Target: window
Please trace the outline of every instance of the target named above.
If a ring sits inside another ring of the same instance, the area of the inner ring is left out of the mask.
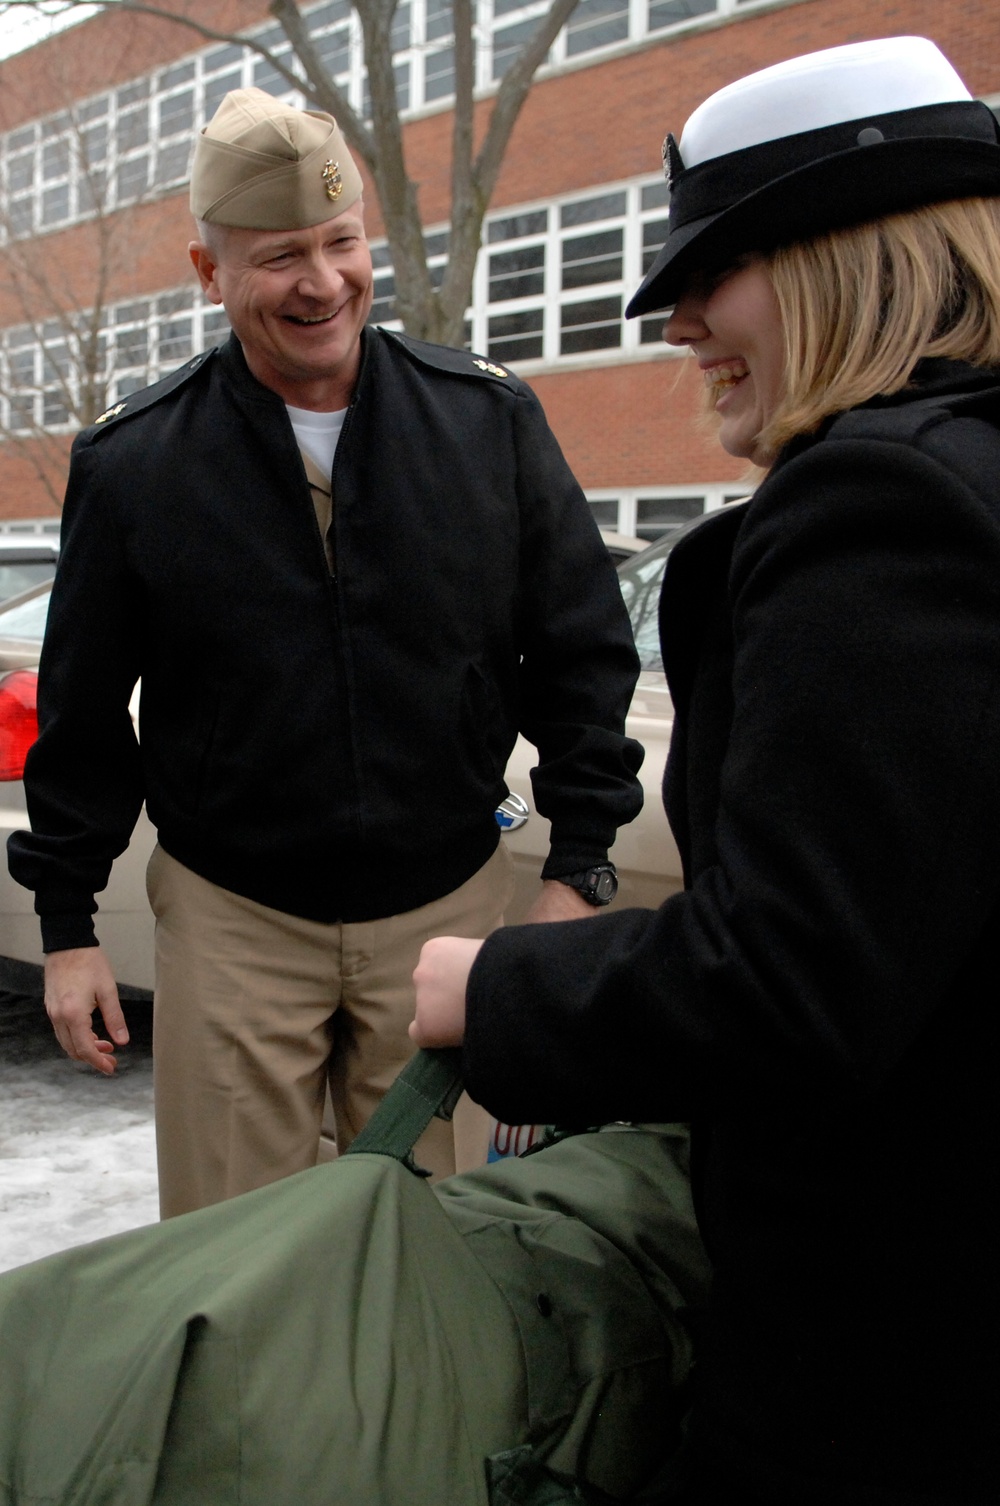
[[[454,50],[452,45],[428,54],[425,63],[425,72],[424,95],[426,101],[431,102],[449,97],[454,93]]]
[[[37,385],[36,368],[38,352],[33,343],[25,349],[23,342],[31,338],[30,332],[12,331],[8,334],[7,383],[9,398],[9,426],[16,431],[23,431],[32,428],[36,422],[36,409],[35,396]]]
[[[747,489],[735,487],[731,484],[717,484],[703,487],[630,488],[613,491],[594,490],[588,493],[588,503],[599,526],[611,531],[652,541],[668,535],[705,512],[714,510],[747,494]]]
[[[0,136],[0,162],[4,192],[3,234],[18,236],[60,226],[95,213],[95,209],[133,203],[152,191],[173,191],[187,178],[195,136],[229,90],[254,83],[276,96],[302,102],[294,85],[252,47],[213,44],[172,65]],[[730,14],[755,0],[582,0],[552,45],[549,61],[556,66],[594,51],[630,43],[672,27],[683,27],[710,13]],[[450,101],[454,88],[453,18],[450,0],[400,0],[391,24],[398,109],[402,112]],[[359,21],[348,0],[325,0],[302,11],[318,54],[356,110],[371,117]],[[502,78],[547,11],[549,0],[476,0],[476,85],[483,89]],[[290,65],[293,54],[280,26],[271,21],[248,28],[245,35],[272,49],[276,58]],[[546,321],[545,342],[550,355],[563,321]],[[607,210],[597,218],[620,217],[620,211]],[[484,315],[481,338],[488,336]]]
[[[45,190],[41,197],[41,205],[40,222],[42,226],[48,226],[63,222],[69,218],[70,208],[70,193],[69,184]]]
[[[161,136],[172,136],[183,132],[190,133],[194,122],[194,90],[189,88],[179,93],[174,94],[160,101],[159,110],[159,127]]]
[[[179,183],[187,181],[192,150],[192,146],[187,138],[178,142],[161,146],[157,153],[154,174],[154,181],[157,187],[164,187],[172,183]]]
[[[489,298],[491,303],[544,293],[545,244],[524,245],[511,251],[493,253],[489,258]]]
[[[374,296],[368,322],[398,328],[402,328],[395,311],[395,281],[388,246],[384,244],[374,244],[371,249],[374,274]],[[431,283],[435,288],[440,286],[446,269],[448,252],[448,231],[425,233],[424,246]]]
[[[600,351],[633,350],[661,336],[663,316],[635,324],[624,320],[624,304],[640,281],[645,254],[654,255],[665,234],[662,211],[667,189],[661,178],[652,183],[618,186],[548,206],[506,212],[488,219],[476,274],[473,304],[473,346],[501,362],[582,357]]]
[[[116,145],[118,153],[123,154],[148,144],[150,133],[148,108],[144,105],[137,108],[120,112],[117,118]]]
[[[234,89],[242,87],[243,79],[242,68],[235,68],[206,81],[203,90],[203,100],[201,116],[203,123],[207,123],[214,115],[226,94]]]
[[[190,317],[183,319],[174,319],[161,324],[159,334],[159,360],[161,365],[180,364],[190,358],[192,351],[192,321]]]
[[[224,312],[204,302],[199,291],[187,285],[152,299],[118,304],[106,311],[106,329],[95,334],[86,315],[77,332],[68,331],[56,321],[48,322],[39,333],[25,326],[0,332],[0,385],[5,401],[7,426],[14,431],[29,431],[40,424],[56,430],[77,427],[76,405],[84,376],[105,386],[107,407],[141,389],[189,359],[192,354],[223,342],[230,328]]]
[[[566,50],[569,57],[628,39],[629,26],[629,0],[580,0],[567,25]]]
[[[105,119],[91,126],[80,129],[78,135],[78,148],[82,170],[105,162],[108,154],[109,138],[108,124]]]
[[[69,421],[70,413],[63,392],[59,387],[45,388],[43,396],[42,423],[43,427],[57,427],[65,425]]]
[[[622,300],[620,296],[563,305],[561,322],[560,354],[564,355],[617,347],[621,342],[621,324]]]
[[[222,309],[205,309],[202,318],[203,335],[202,348],[206,349],[221,343],[229,336],[230,328],[228,317]]]
[[[651,33],[656,32],[694,18],[724,8],[716,5],[715,0],[649,0],[648,28]]]
[[[116,201],[120,205],[144,196],[149,182],[149,161],[147,156],[143,156],[127,159],[120,165],[115,175]]]
[[[636,505],[636,536],[651,541],[677,529],[701,514],[705,509],[703,496],[664,496],[638,499]]]
[[[99,212],[105,207],[108,181],[106,173],[100,169],[90,169],[77,185],[77,200],[80,214],[85,214],[90,211]]]
[[[653,182],[616,187],[548,205],[509,210],[488,218],[484,226],[483,245],[477,264],[469,322],[469,346],[502,363],[584,357],[598,351],[635,350],[662,337],[663,315],[632,323],[624,320],[624,306],[665,236],[666,184],[659,178]],[[372,247],[376,286],[370,322],[385,324],[394,320],[394,278],[388,246],[382,242]],[[446,239],[435,231],[424,236],[434,282],[437,286],[446,260]]]
[[[562,243],[562,266],[561,285],[563,290],[578,288],[606,282],[621,281],[623,273],[623,230],[619,228],[564,239]]]
[[[522,48],[531,38],[537,29],[540,17],[533,15],[530,19],[502,27],[496,27],[493,38],[493,60],[492,77],[496,80],[502,78]]]
[[[509,315],[490,316],[488,324],[488,350],[493,358],[507,363],[538,358],[543,354],[543,337],[544,317],[542,311],[529,309]]]
[[[45,182],[64,177],[68,173],[70,164],[70,147],[68,139],[64,138],[47,144],[42,151],[42,177]]]
[[[142,327],[125,330],[120,330],[116,333],[115,346],[115,359],[117,368],[145,365],[148,359],[149,341],[147,328]]]
[[[349,23],[317,40],[315,45],[317,54],[323,64],[334,78],[349,73],[351,57],[351,40]]]
[[[7,186],[10,192],[18,192],[30,189],[34,183],[34,175],[35,163],[34,153],[9,157],[7,167]]]
[[[665,540],[663,544],[635,556],[619,568],[618,580],[631,623],[641,671],[662,671],[663,667],[659,639],[659,603],[668,547]]]

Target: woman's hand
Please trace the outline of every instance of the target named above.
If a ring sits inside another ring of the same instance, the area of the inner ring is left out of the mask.
[[[409,1028],[409,1036],[419,1047],[443,1047],[460,1045],[464,1039],[466,1008],[466,989],[471,969],[483,941],[479,940],[444,936],[433,938],[424,944],[413,976],[416,993],[415,1017]]]

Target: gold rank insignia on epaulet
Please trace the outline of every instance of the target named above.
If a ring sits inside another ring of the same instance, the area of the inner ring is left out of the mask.
[[[124,410],[126,406],[125,402],[119,402],[107,410],[94,421],[96,424],[100,424],[118,416]]]
[[[506,378],[510,375],[505,369],[482,359],[476,358],[472,363],[481,370],[499,378]]]

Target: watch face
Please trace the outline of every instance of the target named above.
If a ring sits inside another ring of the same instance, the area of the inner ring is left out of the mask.
[[[613,874],[605,870],[600,872],[596,876],[596,881],[594,885],[594,893],[599,900],[607,902],[614,898],[617,890],[617,883]]]

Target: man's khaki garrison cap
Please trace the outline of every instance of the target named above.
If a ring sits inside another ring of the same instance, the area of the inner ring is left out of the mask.
[[[331,219],[353,205],[362,194],[362,180],[335,119],[326,113],[298,110],[278,101],[261,89],[251,87],[229,91],[197,141],[191,178],[190,203],[195,218],[207,223],[261,230],[304,229]]]

